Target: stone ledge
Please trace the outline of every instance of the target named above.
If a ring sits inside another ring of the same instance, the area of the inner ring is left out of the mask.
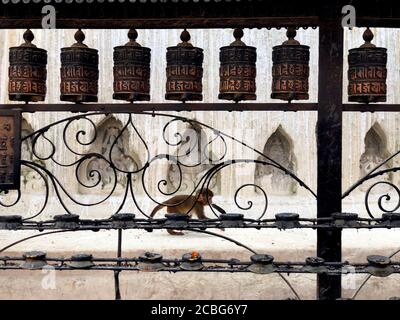
[[[165,272],[156,273],[121,272],[121,294],[124,299],[280,299],[293,298],[293,294],[278,275],[195,273],[170,274]],[[41,271],[19,271],[9,270],[0,272],[0,299],[114,299],[113,273],[109,271],[64,271],[55,273],[56,290],[46,290],[42,288],[42,281],[47,281],[49,274]],[[207,235],[187,232],[184,236],[171,236],[164,229],[151,233],[135,230],[125,230],[123,234],[123,256],[136,256],[146,251],[153,251],[161,253],[167,258],[180,257],[183,253],[193,250],[201,252],[203,257],[248,259],[251,253],[224,240]],[[312,230],[289,230],[285,231],[273,230],[262,231],[254,230],[228,230],[224,232],[215,229],[216,233],[233,237],[260,252],[264,252],[274,255],[276,260],[303,260],[308,256],[315,255],[316,232]],[[49,256],[68,256],[78,252],[90,252],[97,256],[115,256],[117,244],[117,231],[112,231],[72,233],[57,234],[36,238],[20,244],[1,254],[19,255],[28,250],[40,249],[46,251]],[[348,230],[343,232],[343,259],[355,262],[365,262],[365,256],[380,253],[388,256],[400,247],[400,235],[397,230],[352,231]],[[392,296],[400,295],[398,291],[400,275],[393,275],[388,278],[372,278],[361,292],[358,298],[367,299],[387,299]],[[316,275],[291,275],[287,277],[303,299],[314,299],[316,290]],[[0,231],[0,242],[2,246],[33,233],[25,231]],[[344,289],[343,293],[346,297],[351,296],[355,289]],[[355,278],[357,287],[366,275],[359,275]]]

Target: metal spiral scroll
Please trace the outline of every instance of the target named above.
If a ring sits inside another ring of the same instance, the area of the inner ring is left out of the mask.
[[[370,208],[369,201],[369,197],[372,190],[378,185],[387,185],[391,187],[391,188],[395,190],[397,199],[397,204],[393,206],[389,209],[385,208],[383,201],[389,202],[392,198],[388,193],[379,196],[377,203],[380,210],[385,213],[395,213],[400,207],[400,191],[398,187],[392,183],[385,181],[380,181],[375,183],[367,190],[365,197],[365,207],[368,213],[368,214],[371,218],[375,218],[372,213]]]
[[[391,191],[395,193],[394,195],[390,195],[389,192],[382,194],[377,196],[376,204],[379,209],[382,213],[390,214],[397,213],[400,208],[400,188],[390,181],[381,180],[374,183],[369,187],[365,193],[364,202],[366,211],[371,218],[373,219],[377,218],[373,214],[370,204],[370,199],[372,192],[376,187],[381,185],[385,185],[389,187]],[[400,167],[391,167],[393,168],[378,170],[381,168],[386,164],[387,164],[394,158],[400,154],[400,150],[393,154],[374,168],[366,175],[360,179],[347,190],[343,193],[342,198],[343,199],[350,195],[351,193],[365,182],[388,173],[400,171]],[[394,197],[394,203],[388,204],[387,202],[392,201]]]
[[[180,192],[183,180],[183,168],[190,168],[203,165],[205,160],[210,165],[208,169],[201,173],[199,179],[189,193],[187,197],[198,195],[197,191],[206,188],[210,188],[210,184],[219,172],[230,166],[238,164],[259,164],[272,166],[282,171],[296,181],[316,198],[316,194],[301,180],[295,174],[261,152],[241,141],[199,121],[169,114],[155,113],[142,113],[143,116],[162,117],[168,120],[162,129],[161,139],[167,146],[179,147],[185,142],[184,135],[176,129],[171,140],[166,133],[176,124],[180,123],[193,128],[200,128],[209,132],[207,140],[202,147],[200,160],[195,163],[185,163],[184,158],[191,154],[197,144],[193,144],[182,154],[162,154],[152,155],[148,144],[135,124],[135,113],[128,113],[126,120],[112,142],[107,154],[81,151],[92,146],[99,137],[98,126],[91,117],[108,114],[102,112],[77,115],[57,121],[26,136],[21,140],[32,144],[32,155],[40,161],[21,160],[21,164],[36,172],[44,183],[44,192],[43,203],[36,212],[25,218],[27,220],[35,218],[44,212],[52,195],[56,197],[67,214],[74,213],[67,202],[84,207],[90,207],[102,204],[115,194],[119,179],[123,178],[126,183],[124,187],[122,198],[115,213],[120,212],[129,198],[144,216],[149,217],[147,212],[141,206],[133,186],[135,177],[140,182],[139,186],[144,192],[145,196],[155,204],[161,204],[150,192],[146,177],[152,165],[159,161],[165,160],[177,167],[178,177],[177,185],[171,191],[167,191],[169,181],[165,178],[157,177],[157,190],[163,196],[169,197]],[[92,159],[98,159],[104,163],[112,180],[109,190],[98,199],[91,202],[83,200],[69,191],[61,176],[57,177],[53,171],[53,167],[73,168],[75,179],[80,187],[90,189],[98,187],[102,180],[102,171],[92,167],[87,173],[86,180],[80,176],[79,172],[84,165]],[[126,130],[141,146],[139,151],[144,153],[144,162],[136,168],[128,169],[119,167],[113,156],[113,151]],[[268,199],[267,194],[261,186],[251,183],[247,183],[237,188],[233,201],[238,209],[246,211],[253,210],[253,203],[248,200],[246,205],[239,198],[242,190],[251,187],[259,190],[265,204],[263,209],[259,216],[259,220],[266,214],[268,206]],[[257,155],[257,159],[227,159],[228,147],[227,140],[231,140],[251,150]],[[24,195],[22,190],[16,190],[12,200],[7,203],[3,200],[3,194],[0,195],[0,207],[12,207],[20,203]],[[49,130],[61,125],[63,143],[58,151],[56,144],[50,137]],[[219,155],[210,154],[209,147],[215,143],[220,143],[222,147]],[[73,154],[75,159],[68,163],[62,159],[65,150]],[[218,217],[222,212],[217,212],[209,203],[210,210]],[[44,144],[48,146],[44,152],[39,152],[39,146]],[[82,129],[82,122],[88,122],[89,130]],[[77,130],[73,126],[77,121],[80,125]],[[44,162],[53,164],[45,167]],[[187,199],[173,205],[180,205]]]

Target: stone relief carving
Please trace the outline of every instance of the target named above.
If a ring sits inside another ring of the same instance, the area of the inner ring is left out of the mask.
[[[210,160],[216,158],[210,149],[207,145],[207,136],[200,126],[193,124],[187,127],[182,136],[182,142],[173,155],[179,156],[180,161],[186,166],[181,165],[182,175],[182,182],[178,192],[187,193],[192,192],[200,180],[213,165]],[[168,170],[169,190],[175,190],[179,187],[180,175],[178,167],[176,164],[170,164]],[[220,173],[217,173],[212,179],[209,186],[215,193],[220,193]]]
[[[114,146],[113,145],[123,127],[122,122],[112,116],[108,116],[100,122],[97,127],[97,137],[88,153],[99,153],[109,160],[111,150],[111,158],[117,169],[125,171],[132,171],[139,169],[139,161],[135,154],[130,151],[129,140],[129,133],[126,129],[118,139]],[[80,186],[80,191],[84,193],[98,192],[99,188],[103,191],[110,191],[113,187],[115,183],[115,173],[108,163],[101,159],[97,158],[92,158],[80,172],[80,179],[88,185],[93,185],[99,180],[98,175],[94,172],[100,172],[101,180],[98,187],[91,189]],[[117,170],[117,182],[116,193],[121,193],[125,188],[127,183],[126,178],[126,174]],[[138,177],[137,173],[132,176],[134,187]]]
[[[41,177],[37,172],[30,168],[26,166],[21,166],[21,187],[26,190],[33,191],[39,191],[44,189],[45,183]],[[33,155],[32,146],[32,140],[33,139],[29,138],[21,142],[21,159],[34,162],[44,167],[46,167],[43,161],[39,160]],[[21,139],[33,133],[34,131],[33,129],[26,119],[22,119],[21,128]]]
[[[387,143],[386,136],[383,130],[379,124],[375,123],[369,130],[366,134],[364,141],[365,149],[363,154],[361,155],[359,167],[360,171],[360,178],[365,176],[378,165],[390,156],[390,154],[387,149]],[[388,173],[379,177],[377,177],[366,182],[360,186],[361,191],[366,191],[370,186],[378,181],[392,181],[392,174]],[[373,189],[373,192],[384,192],[390,189],[390,187],[385,185],[379,185]],[[389,162],[382,166],[379,170],[387,169],[391,167],[391,163]]]
[[[257,164],[255,171],[255,184],[263,188],[268,194],[285,195],[295,194],[297,190],[297,183],[289,176],[282,171],[272,166]],[[293,144],[291,139],[280,124],[277,129],[268,139],[263,149],[263,153],[286,168],[292,171],[295,171],[296,165],[296,159],[293,150]],[[255,188],[256,193],[261,191],[257,188]],[[262,160],[264,159],[260,158],[258,159]]]

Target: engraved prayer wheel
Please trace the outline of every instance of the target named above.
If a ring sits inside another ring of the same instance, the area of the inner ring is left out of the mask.
[[[189,42],[190,38],[190,35],[188,31],[184,30],[181,34],[181,38],[182,42],[175,46],[167,48],[167,66],[166,70],[167,78],[165,100],[190,101],[202,101],[202,80],[203,70],[202,65],[204,56],[203,53],[203,49],[195,47]]]
[[[98,71],[98,50],[86,47],[88,46],[83,43],[85,36],[83,32],[79,29],[75,34],[75,39],[77,42],[70,47],[62,48],[61,51],[61,82],[60,87],[61,93],[60,100],[78,103],[85,102],[97,102],[99,69]]]
[[[114,62],[114,69],[113,67],[114,78],[113,89],[114,87],[113,99],[133,102],[134,101],[146,101],[150,100],[150,70],[151,48],[143,47],[136,41],[138,35],[136,29],[131,29],[128,33],[129,42],[122,46],[115,47],[113,56]]]
[[[298,41],[294,39],[296,35],[296,31],[294,27],[289,27],[286,34],[288,38],[288,40],[282,43],[284,44],[273,47],[272,57],[273,63],[272,73],[273,77],[272,82],[272,89],[271,98],[285,100],[290,102],[292,100],[308,100],[309,96],[308,92],[309,86],[308,77],[309,79],[309,46],[301,45]]]
[[[374,35],[368,27],[363,35],[365,43],[358,48],[351,49],[349,50],[348,61],[349,66],[348,73],[348,77],[349,81],[348,86],[348,100],[352,102],[368,103],[371,102],[386,102],[386,83],[387,71],[386,67],[387,61],[387,52],[386,48],[377,47],[371,43]]]
[[[9,50],[9,59],[10,63],[9,68],[9,81],[8,85],[9,97],[10,101],[18,101],[31,102],[44,101],[46,93],[46,83],[47,73],[46,69],[47,61],[47,51],[36,47],[32,42],[34,38],[32,31],[28,29],[24,33],[23,37],[26,42],[17,47],[11,47]]]
[[[230,45],[220,48],[220,92],[218,97],[219,99],[230,100],[237,102],[241,100],[256,100],[256,92],[256,60],[257,56],[255,47],[247,46],[241,39],[243,36],[243,29],[235,29],[233,34],[235,39]]]

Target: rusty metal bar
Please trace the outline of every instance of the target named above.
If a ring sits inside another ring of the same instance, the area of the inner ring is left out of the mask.
[[[120,286],[119,275],[121,271],[119,270],[114,270],[114,276],[115,296],[115,300],[121,300]],[[118,237],[117,254],[117,258],[121,258],[122,256],[122,229],[118,229]],[[121,265],[121,261],[117,261],[117,266],[120,267]]]
[[[205,259],[201,258],[197,261],[189,261],[184,259],[185,255],[181,258],[176,258],[164,259],[161,254],[146,253],[150,255],[157,255],[160,259],[156,262],[147,262],[144,267],[141,257],[127,258],[123,257],[119,258],[98,258],[94,257],[90,254],[80,254],[89,258],[88,262],[78,261],[74,257],[68,258],[56,258],[46,257],[46,252],[40,252],[44,257],[40,260],[31,260],[27,263],[26,255],[31,253],[25,253],[23,256],[15,257],[6,256],[0,257],[0,270],[37,270],[45,266],[50,266],[55,270],[74,271],[78,270],[93,271],[113,271],[115,275],[123,271],[150,272],[224,272],[232,273],[243,272],[249,272],[266,275],[273,273],[298,274],[326,274],[332,276],[340,276],[343,274],[347,274],[350,267],[355,274],[368,274],[372,276],[383,277],[387,277],[391,275],[400,273],[400,265],[398,261],[392,261],[390,257],[382,256],[375,256],[371,255],[366,257],[367,263],[333,262],[327,262],[322,259],[315,257],[308,257],[303,261],[299,261],[275,262],[273,256],[269,256],[272,261],[268,262],[262,262],[254,261],[254,257],[261,255],[253,255],[250,260],[242,261],[234,258],[230,259]]]
[[[200,228],[201,230],[222,228],[227,229],[248,229],[252,228],[259,229],[280,229],[280,230],[293,229],[384,229],[400,228],[400,220],[396,216],[384,214],[381,218],[360,218],[354,213],[334,213],[332,217],[315,219],[299,218],[295,220],[288,220],[266,219],[259,220],[255,219],[246,219],[233,221],[218,219],[209,219],[201,220],[193,219],[189,220],[185,226],[173,225],[167,223],[168,219],[154,219],[150,220],[142,219],[137,219],[127,220],[122,223],[116,223],[112,220],[79,220],[74,226],[74,230],[84,230],[91,231],[120,229],[122,227],[127,230],[140,229],[149,230],[172,229],[180,228],[181,230],[196,228]],[[70,229],[68,225],[62,226],[58,225],[54,220],[42,221],[23,221],[19,223],[12,221],[13,216],[0,216],[0,230],[55,230]]]
[[[343,111],[346,112],[400,112],[400,104],[384,104],[380,103],[376,104],[358,104],[347,103],[343,104]]]
[[[251,111],[318,111],[318,103],[281,103],[277,102],[269,103],[230,103],[218,102],[216,103],[108,103],[74,104],[61,103],[53,104],[42,103],[20,104],[0,104],[0,109],[7,110],[19,110],[23,112],[49,112],[53,111],[62,112],[93,112],[100,111],[104,112],[127,113],[133,112],[134,113],[158,111]],[[368,104],[344,103],[342,106],[342,112],[400,112],[400,104],[385,104],[387,103]]]
[[[62,112],[94,112],[98,111],[114,113],[134,113],[158,111],[246,111],[317,111],[318,103],[104,103],[82,104],[45,104],[37,103],[35,104],[0,104],[0,109],[8,110],[11,109],[19,109],[23,112],[49,112],[53,111]]]
[[[341,156],[342,146],[342,88],[343,44],[343,30],[338,16],[331,12],[325,13],[327,21],[319,28],[319,78],[318,85],[319,89],[318,96],[319,104],[318,111],[317,134],[318,170],[317,187],[317,218],[329,217],[334,212],[341,212],[341,206],[342,160]],[[327,261],[341,261],[341,230],[319,230],[317,232],[317,255]],[[330,299],[336,299],[341,297],[341,277],[324,274],[319,274],[317,282],[318,298],[323,300]]]

